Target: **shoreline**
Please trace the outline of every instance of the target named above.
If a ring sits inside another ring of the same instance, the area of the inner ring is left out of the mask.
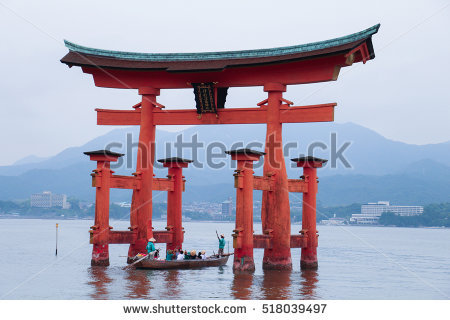
[[[394,225],[386,225],[388,226],[380,225],[358,225],[354,224],[336,225],[322,225],[318,223],[317,226],[334,227],[380,227],[389,228],[428,229],[450,229],[449,227],[441,226],[404,226],[398,227]],[[93,221],[95,217],[89,218],[66,218],[64,217],[60,218],[52,217],[48,217],[12,216],[0,215],[0,220],[4,219],[15,220],[50,220],[73,221],[86,221],[90,220]],[[234,223],[234,220],[190,220],[188,221],[184,221],[183,223],[201,222],[204,223]],[[112,221],[130,221],[127,219],[109,219]],[[301,221],[299,222],[291,222],[291,225],[301,225]],[[164,219],[156,219],[152,221],[162,222],[167,221]],[[261,221],[253,221],[257,224],[261,224]]]

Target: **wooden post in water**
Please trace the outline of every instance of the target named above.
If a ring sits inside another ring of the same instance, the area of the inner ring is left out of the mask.
[[[97,167],[91,175],[93,179],[92,183],[96,190],[95,211],[94,226],[91,227],[91,244],[93,244],[93,249],[92,253],[91,266],[109,266],[109,251],[110,233],[109,218],[110,186],[111,188],[112,171],[110,167],[110,161],[117,161],[123,154],[112,152],[108,150],[99,150],[95,151],[83,152],[88,155],[91,161],[97,161]]]
[[[302,234],[306,234],[307,238],[307,245],[301,249],[301,262],[300,260],[301,269],[318,269],[318,263],[317,256],[318,236],[316,226],[316,197],[318,190],[317,168],[320,168],[328,161],[323,159],[308,156],[291,160],[297,163],[297,167],[303,167],[303,178],[308,186],[308,191],[303,193],[302,216]]]
[[[55,245],[56,249],[55,252],[55,256],[57,256],[58,252],[58,223],[56,223],[56,247]]]
[[[258,161],[260,157],[265,153],[254,151],[250,149],[239,149],[225,152],[231,156],[233,160],[237,160],[237,169],[235,175],[236,201],[236,225],[233,236],[234,257],[233,268],[233,272],[242,271],[253,272],[255,269],[253,254],[254,243],[253,236],[253,194],[254,180],[253,161]]]
[[[184,178],[182,174],[182,169],[188,167],[188,164],[192,162],[192,160],[183,159],[178,157],[173,157],[169,158],[161,159],[157,162],[163,163],[164,167],[168,168],[168,179],[173,182],[173,190],[168,190],[167,197],[167,231],[171,232],[173,236],[171,242],[166,244],[166,250],[172,250],[181,249],[182,247],[184,236],[184,231],[182,225],[182,194],[184,190]]]

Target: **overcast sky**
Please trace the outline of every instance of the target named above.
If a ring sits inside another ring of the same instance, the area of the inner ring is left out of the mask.
[[[94,108],[128,109],[140,100],[136,90],[125,90],[96,88],[90,75],[84,74],[76,67],[70,69],[58,61],[69,51],[63,46],[63,38],[85,46],[107,49],[143,52],[191,52],[254,49],[301,44],[347,35],[381,23],[380,32],[373,37],[376,58],[364,65],[360,63],[343,69],[337,82],[288,87],[285,97],[299,105],[338,102],[335,117],[336,122],[353,122],[372,129],[388,138],[413,144],[439,143],[450,140],[450,8],[449,1],[307,1],[174,1],[46,1],[0,0],[0,30],[1,35],[0,66],[0,151],[0,165],[6,165],[31,154],[50,157],[67,147],[79,145],[114,128],[97,126]],[[251,107],[266,97],[261,88],[230,89],[227,106]],[[192,90],[164,90],[158,100],[169,108],[194,107]]]

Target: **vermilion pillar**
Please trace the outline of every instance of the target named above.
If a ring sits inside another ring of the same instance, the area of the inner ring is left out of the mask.
[[[137,254],[146,252],[146,246],[149,238],[153,237],[152,224],[152,197],[153,175],[153,169],[155,153],[155,127],[153,119],[153,112],[156,107],[156,97],[160,93],[159,89],[151,88],[139,88],[139,94],[142,95],[141,109],[139,142],[137,156],[136,175],[141,177],[141,188],[138,190],[133,190],[132,203],[130,218],[131,230],[137,230],[137,239],[133,245],[131,243],[128,254],[128,260]]]
[[[264,252],[263,265],[263,269],[292,269],[291,255],[290,250],[290,227],[291,229],[288,182],[283,152],[282,135],[282,124],[280,119],[282,100],[282,93],[286,91],[286,86],[281,84],[273,83],[269,83],[264,86],[264,91],[268,93],[267,105],[262,107],[267,109],[267,127],[264,166],[264,176],[273,178],[273,191],[263,191],[262,206],[261,216],[262,220],[263,232],[272,233],[272,248],[265,248]]]
[[[168,167],[168,178],[173,181],[173,190],[168,191],[167,200],[167,225],[166,229],[173,233],[173,240],[171,243],[167,243],[166,250],[173,250],[182,248],[184,233],[182,225],[182,193],[184,190],[184,178],[182,174],[182,168],[186,168],[192,161],[176,157],[161,159],[157,161],[163,163],[164,167]]]
[[[97,167],[92,175],[93,179],[93,184],[96,188],[95,215],[94,226],[91,227],[91,242],[93,245],[91,264],[93,266],[109,266],[109,232],[111,227],[109,225],[109,213],[110,191],[110,183],[112,172],[110,168],[110,161],[116,161],[120,157],[124,155],[106,150],[95,151],[85,152],[84,154],[89,155],[91,161],[97,161]]]
[[[316,196],[318,191],[317,168],[324,166],[322,165],[328,161],[323,159],[307,156],[291,160],[297,163],[297,167],[303,167],[303,178],[308,186],[308,191],[303,193],[302,218],[302,228],[303,234],[307,236],[307,247],[302,247],[301,254],[301,269],[316,269],[318,266],[317,254],[318,238],[316,226]]]
[[[254,182],[253,171],[253,161],[257,161],[264,153],[255,151],[248,149],[238,149],[225,152],[231,155],[232,160],[237,160],[237,168],[235,176],[236,198],[236,225],[233,236],[234,256],[233,271],[247,271],[254,272],[255,266],[253,256],[253,186]]]

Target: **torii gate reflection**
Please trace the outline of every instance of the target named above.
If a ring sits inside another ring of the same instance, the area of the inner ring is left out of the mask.
[[[315,169],[321,160],[297,159],[308,172],[313,173],[310,180],[288,181],[282,145],[282,124],[333,121],[335,103],[304,106],[295,106],[283,97],[287,85],[303,84],[337,80],[340,69],[358,62],[365,62],[375,57],[371,38],[378,30],[379,24],[360,32],[332,40],[281,48],[205,53],[175,53],[171,54],[135,53],[93,49],[65,41],[70,52],[60,61],[70,66],[80,66],[85,73],[92,74],[97,87],[137,89],[142,101],[131,110],[117,110],[97,109],[97,124],[102,125],[140,125],[139,147],[136,172],[133,177],[113,176],[109,169],[109,162],[121,155],[106,152],[103,158],[90,152],[91,159],[100,162],[94,175],[97,192],[105,195],[97,197],[98,217],[92,231],[93,255],[91,265],[109,265],[108,243],[130,243],[128,258],[145,251],[146,240],[152,236],[159,242],[168,243],[168,247],[176,247],[182,234],[181,218],[178,214],[181,207],[181,192],[175,191],[184,182],[182,178],[157,179],[153,177],[155,130],[157,125],[253,124],[262,123],[267,126],[263,176],[257,187],[263,190],[262,213],[263,235],[254,235],[254,247],[264,248],[263,269],[292,269],[290,247],[302,247],[302,268],[317,268],[315,220]],[[200,118],[196,109],[166,110],[156,101],[162,89],[192,88],[193,84],[213,83],[213,92],[209,93],[218,109],[216,113],[203,113]],[[105,211],[109,204],[106,194],[111,187],[128,188],[133,190],[130,231],[111,231]],[[224,108],[225,99],[224,94],[229,87],[241,87],[262,86],[268,97],[254,108]],[[165,190],[178,193],[168,197],[168,213],[175,225],[167,225],[167,231],[152,231],[152,190]],[[290,220],[289,191],[305,192],[308,209],[303,211],[303,221],[307,220],[308,229],[303,229],[300,235],[290,236]],[[181,168],[185,160],[167,161]],[[172,217],[171,212],[177,213],[177,218]]]

